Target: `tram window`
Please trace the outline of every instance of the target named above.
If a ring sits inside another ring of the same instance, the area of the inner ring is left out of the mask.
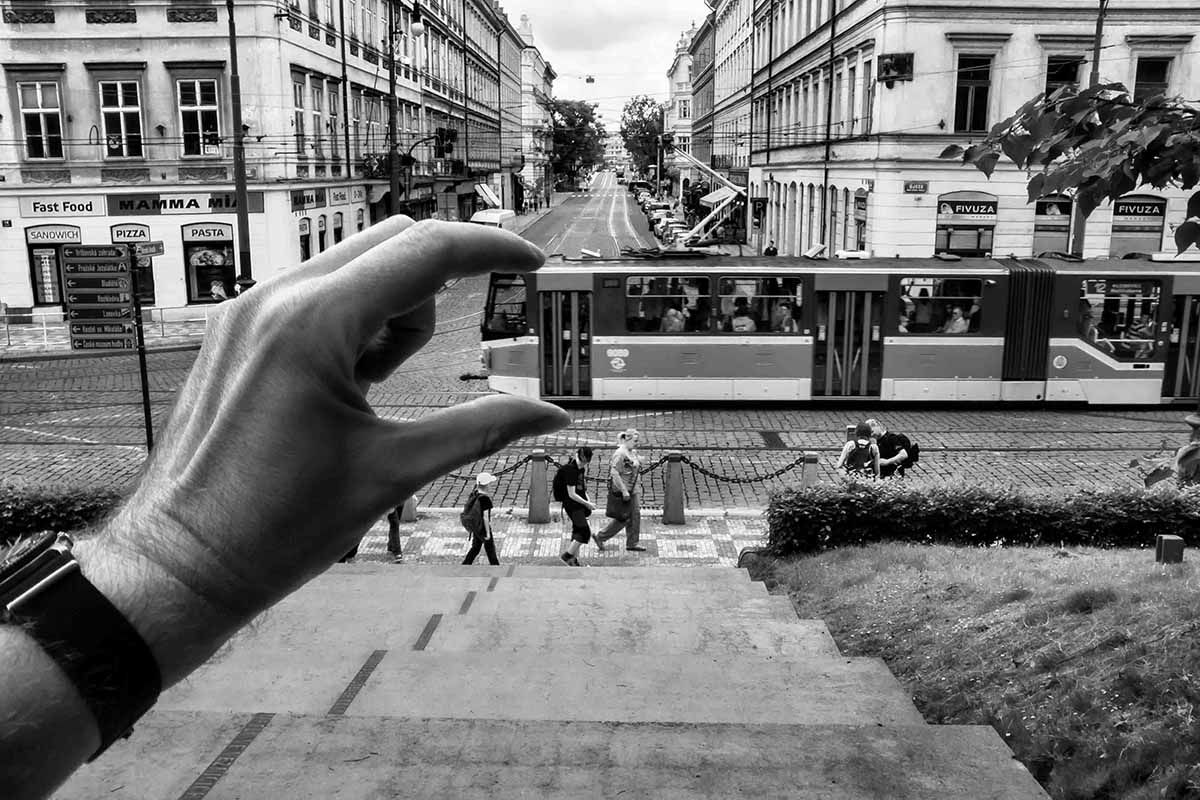
[[[737,276],[720,278],[718,285],[718,305],[720,317],[720,330],[734,333],[757,332],[798,333],[802,294],[802,283],[799,278],[776,277]]]
[[[526,304],[526,286],[524,277],[520,275],[504,275],[492,274],[485,313],[484,328],[486,332],[518,336],[528,332]]]
[[[1156,352],[1157,318],[1161,292],[1161,282],[1150,280],[1083,279],[1081,289],[1077,321],[1077,333],[1085,342],[1119,360],[1128,361],[1150,359]]]
[[[978,332],[980,324],[983,289],[982,279],[966,278],[949,279],[926,277],[907,277],[900,280],[899,332],[914,334],[962,334]]]
[[[627,330],[631,332],[701,332],[711,330],[711,307],[709,279],[704,277],[652,276],[636,276],[627,278],[626,286],[627,290],[626,313]]]

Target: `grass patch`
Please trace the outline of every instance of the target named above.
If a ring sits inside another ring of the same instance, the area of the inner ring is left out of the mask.
[[[802,617],[824,619],[844,655],[882,657],[911,695],[927,721],[934,724],[985,724],[993,726],[1052,797],[1067,800],[1113,799],[1132,800],[1200,798],[1200,572],[1192,563],[1157,565],[1147,550],[1027,548],[964,548],[887,543],[777,560],[762,557],[751,564],[752,573],[792,598]]]

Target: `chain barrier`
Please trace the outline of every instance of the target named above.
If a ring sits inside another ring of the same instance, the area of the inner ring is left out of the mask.
[[[527,455],[522,459],[507,467],[492,473],[496,478],[515,471],[524,465],[535,460],[535,456],[531,455]],[[464,475],[460,473],[448,473],[447,477],[463,481],[470,481],[472,482],[476,480],[476,476],[472,475]],[[546,456],[547,460],[550,457]]]
[[[747,477],[731,477],[714,472],[694,462],[686,456],[681,456],[681,461],[689,466],[692,470],[717,481],[736,484],[748,484],[770,480],[779,477],[805,463],[803,454],[792,462],[779,469],[767,474]]]

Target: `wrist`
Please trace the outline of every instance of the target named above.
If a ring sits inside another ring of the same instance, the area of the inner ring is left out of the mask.
[[[84,575],[120,611],[141,636],[153,654],[161,672],[163,689],[182,679],[205,661],[261,608],[249,608],[245,594],[240,600],[228,574],[214,580],[215,573],[204,575],[204,559],[192,559],[193,550],[181,543],[181,537],[129,524],[124,510],[96,536],[81,542],[73,549]]]

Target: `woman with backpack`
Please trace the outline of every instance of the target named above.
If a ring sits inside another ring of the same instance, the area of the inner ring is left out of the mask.
[[[488,487],[496,481],[495,476],[487,472],[482,472],[477,476],[476,485],[469,496],[463,511],[460,515],[460,521],[471,537],[471,546],[462,563],[467,566],[473,563],[482,548],[485,552],[490,565],[498,565],[499,561],[497,556],[490,517],[493,506]]]
[[[868,477],[876,479],[880,478],[880,462],[879,449],[873,439],[871,426],[864,421],[856,425],[854,438],[846,442],[834,469],[845,469],[848,475],[852,477]]]

